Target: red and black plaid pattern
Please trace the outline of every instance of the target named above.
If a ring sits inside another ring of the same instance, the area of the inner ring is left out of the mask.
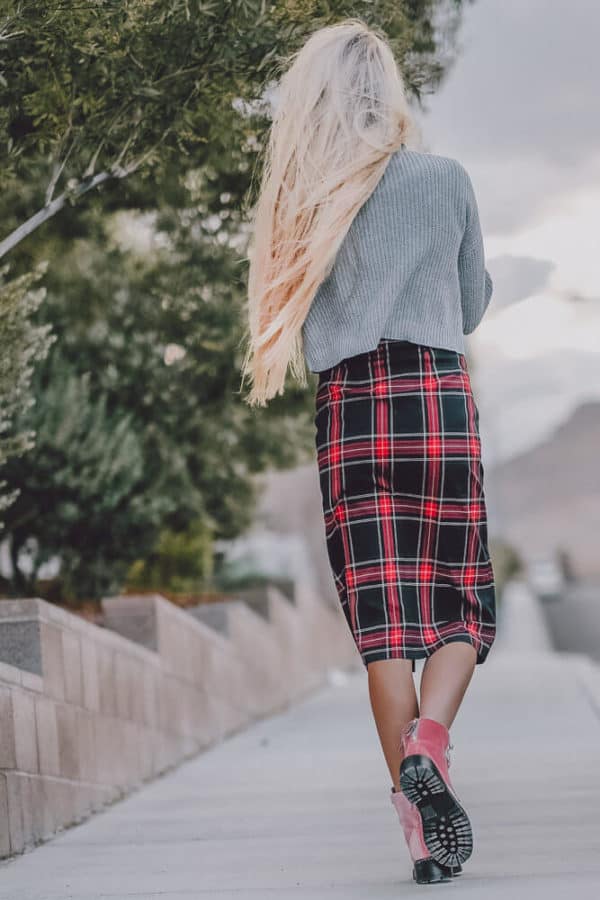
[[[483,663],[495,637],[495,582],[487,545],[487,520],[480,452],[479,413],[473,398],[465,357],[458,352],[384,338],[376,349],[347,358],[319,374],[314,420],[317,455],[328,555],[342,608],[364,663],[387,658],[423,658],[450,641],[467,641],[477,649],[477,663]]]

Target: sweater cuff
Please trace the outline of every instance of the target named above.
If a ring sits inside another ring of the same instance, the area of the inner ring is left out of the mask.
[[[486,307],[489,302],[493,293],[493,282],[489,272],[485,268],[485,292],[484,290],[485,303]]]

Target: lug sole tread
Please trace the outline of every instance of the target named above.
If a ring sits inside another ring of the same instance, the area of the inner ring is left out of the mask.
[[[450,790],[432,759],[426,755],[413,754],[403,759],[400,769],[400,778],[401,788],[408,800],[416,806],[422,819],[424,841],[434,861],[448,868],[464,863],[471,855],[473,846],[472,830],[468,815],[455,796]]]

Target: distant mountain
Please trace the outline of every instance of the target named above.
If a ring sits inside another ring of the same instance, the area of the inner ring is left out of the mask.
[[[545,555],[557,548],[568,552],[576,572],[584,577],[600,575],[600,403],[590,402],[580,406],[551,436],[538,446],[499,465],[485,471],[490,533],[505,536],[525,558]]]

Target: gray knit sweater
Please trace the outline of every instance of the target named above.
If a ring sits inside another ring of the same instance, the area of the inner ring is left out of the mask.
[[[483,241],[474,190],[468,173],[456,160],[403,147],[393,154],[377,186],[356,215],[338,251],[332,270],[320,284],[302,328],[304,354],[309,371],[319,372],[352,355],[374,349],[382,337],[400,339],[465,353],[464,335],[473,331],[481,320],[492,295],[492,281],[485,267]]]

